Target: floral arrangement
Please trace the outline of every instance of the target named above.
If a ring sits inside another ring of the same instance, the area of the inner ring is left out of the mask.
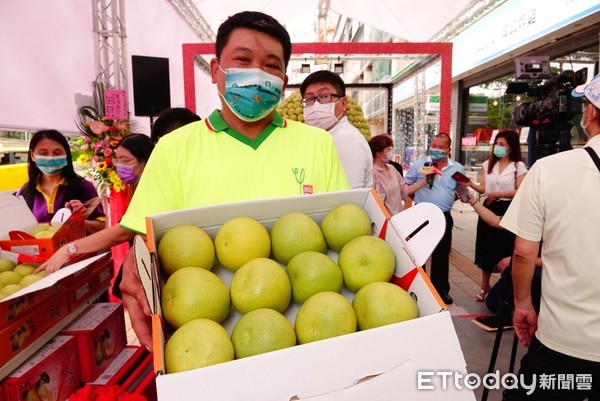
[[[104,109],[104,98],[103,94],[104,88],[102,84],[96,83],[95,103],[97,107],[87,106],[79,107],[79,117],[78,126],[83,135],[74,142],[79,154],[76,160],[83,168],[85,173],[94,183],[98,188],[109,187],[118,193],[126,187],[118,176],[114,162],[116,148],[121,139],[131,133],[131,128],[129,120],[110,120],[98,111]]]
[[[146,401],[145,397],[139,394],[131,394],[121,388],[117,385],[107,386],[96,386],[86,385],[78,390],[69,397],[69,401]]]

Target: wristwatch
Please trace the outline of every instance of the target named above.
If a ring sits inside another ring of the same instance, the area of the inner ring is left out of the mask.
[[[68,255],[73,255],[77,252],[77,248],[75,244],[72,242],[68,244],[67,245],[67,249]]]

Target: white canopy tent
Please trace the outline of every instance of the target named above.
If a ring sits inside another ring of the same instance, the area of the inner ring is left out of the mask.
[[[92,83],[95,78],[95,39],[92,29],[92,1],[77,0],[49,1],[45,0],[1,1],[0,9],[0,130],[36,130],[44,128],[54,128],[66,133],[76,133],[76,111],[78,106],[91,103]],[[198,36],[188,25],[169,0],[125,0],[126,41],[128,60],[133,55],[169,58],[170,72],[171,106],[184,106],[181,44],[199,42]],[[408,41],[427,41],[447,24],[464,13],[467,8],[478,1],[466,0],[331,0],[330,10],[369,25]],[[232,0],[203,0],[195,2],[196,7],[215,32],[222,21],[230,15],[243,10],[257,10],[270,14],[287,26],[294,26],[317,14],[318,0],[291,2],[281,0],[256,0],[243,2]],[[208,77],[198,77],[197,96],[207,100],[202,102],[212,108],[217,104]],[[131,73],[129,68],[129,111],[134,115]],[[137,121],[141,132],[149,132],[149,118],[142,118]],[[292,37],[292,41],[316,41],[316,32],[314,39]],[[197,110],[203,117],[207,110]]]

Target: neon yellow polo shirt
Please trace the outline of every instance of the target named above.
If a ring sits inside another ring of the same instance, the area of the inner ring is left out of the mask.
[[[220,115],[219,110],[215,110],[207,119],[189,124],[160,139],[146,166],[133,198],[120,224],[123,228],[145,234],[145,217],[163,212],[209,205],[247,200],[273,198],[350,189],[331,136],[326,131],[299,122],[285,120],[277,111],[273,120],[257,138],[251,140],[229,127]]]

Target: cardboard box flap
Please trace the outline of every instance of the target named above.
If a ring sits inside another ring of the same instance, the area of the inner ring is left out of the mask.
[[[14,293],[2,300],[2,302],[10,300],[32,292],[40,290],[54,285],[63,279],[85,268],[92,263],[106,255],[106,252],[64,267],[56,272],[49,275],[40,280],[35,282],[21,290],[15,293]]]
[[[4,193],[5,194],[0,194],[0,220],[3,224],[0,224],[0,238],[8,236],[9,231],[26,231],[35,228],[38,224],[38,223],[25,201],[22,197],[17,197],[13,195]]]
[[[422,202],[395,215],[391,218],[388,230],[393,229],[396,233],[406,254],[412,262],[413,266],[423,266],[443,236],[446,224],[444,214],[438,207],[431,203],[426,202]]]
[[[159,288],[160,278],[157,263],[153,262],[152,257],[142,237],[138,235],[134,239],[133,250],[135,263],[141,283],[143,288],[152,314],[157,314],[162,315],[160,296],[160,286]]]
[[[439,314],[324,340],[176,374],[159,375],[156,380],[160,401],[175,401],[197,398],[198,394],[202,394],[203,399],[224,401],[253,400],[334,400],[355,401],[368,399],[379,400],[397,400],[402,398],[406,389],[415,389],[418,371],[453,371],[466,373],[466,366],[448,311]],[[408,400],[475,400],[473,393],[469,391],[448,390],[435,394],[427,391],[411,391]],[[383,379],[387,383],[385,388],[379,385]],[[235,385],[231,385],[231,379],[235,377]],[[361,380],[372,376],[371,380]]]

